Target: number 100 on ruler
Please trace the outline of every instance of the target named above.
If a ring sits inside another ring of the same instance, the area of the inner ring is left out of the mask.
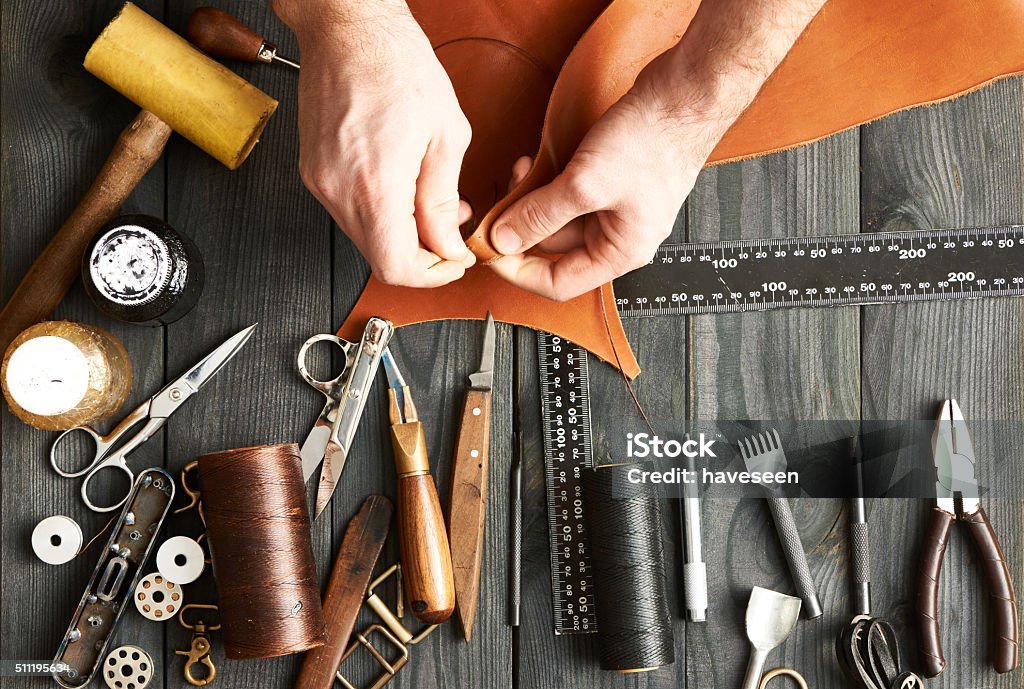
[[[555,634],[591,633],[597,630],[591,569],[587,545],[583,511],[582,472],[594,467],[591,439],[588,372],[586,351],[572,343],[547,333],[538,332],[538,348],[545,470]]]

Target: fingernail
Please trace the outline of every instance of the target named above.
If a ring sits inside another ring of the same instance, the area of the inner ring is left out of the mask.
[[[461,257],[469,251],[460,233],[454,232],[446,238],[446,247],[451,256],[456,257]]]
[[[465,256],[461,261],[462,265],[467,269],[473,266],[476,262],[476,257],[472,251],[467,251]]]
[[[497,227],[494,232],[493,240],[498,251],[504,254],[509,254],[518,252],[523,244],[521,239],[509,224],[504,224]]]

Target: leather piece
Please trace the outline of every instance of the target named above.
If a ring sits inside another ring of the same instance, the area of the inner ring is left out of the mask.
[[[480,0],[460,7],[458,13],[436,0],[413,0],[409,3],[448,72],[475,134],[459,182],[478,222],[466,242],[482,262],[499,259],[489,241],[491,223],[516,199],[553,179],[595,120],[630,87],[641,68],[683,36],[699,0],[616,0],[600,13],[607,3],[596,0]],[[708,160],[713,165],[801,145],[902,109],[947,99],[1024,70],[1024,4],[1014,0],[968,3],[955,0],[909,0],[884,6],[857,0],[831,0],[814,20],[753,103],[728,132]],[[625,363],[635,360],[628,348],[619,346],[620,325],[616,309],[591,314],[592,322],[577,324],[581,305],[563,305],[530,295],[503,282],[476,277],[477,267],[455,286],[414,293],[380,285],[372,279],[341,332],[355,332],[368,315],[386,315],[398,326],[441,318],[481,318],[484,312],[514,313],[514,323],[554,331],[613,363],[616,351]],[[534,165],[524,180],[503,198],[515,157],[536,151]],[[612,296],[608,286],[589,296],[586,311]],[[607,337],[606,318],[614,337]]]
[[[618,368],[632,380],[641,372],[618,317],[610,284],[563,303],[553,302],[543,297],[513,288],[489,268],[476,265],[460,280],[441,287],[428,290],[384,285],[371,276],[364,291],[338,332],[339,337],[358,342],[366,322],[374,316],[392,321],[397,326],[437,320],[460,319],[484,320],[489,309],[495,320],[554,333],[587,349],[600,358]],[[514,292],[511,298],[505,298],[510,292]]]
[[[961,518],[978,549],[979,561],[985,580],[989,602],[988,614],[991,618],[992,636],[991,663],[997,673],[1012,672],[1018,666],[1018,613],[1013,583],[1001,546],[984,510],[980,507],[977,513],[965,515]]]
[[[937,614],[938,584],[945,551],[948,544],[954,516],[934,506],[930,514],[921,548],[920,558],[918,564],[916,592],[916,607],[919,637],[919,645],[923,673],[926,678],[933,678],[942,672],[946,665],[942,650]]]

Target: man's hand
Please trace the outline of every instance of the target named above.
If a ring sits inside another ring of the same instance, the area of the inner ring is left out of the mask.
[[[577,296],[647,263],[670,231],[683,201],[716,144],[751,101],[825,0],[704,0],[681,42],[642,70],[633,88],[606,112],[585,137],[565,169],[553,182],[524,196],[497,219],[492,230],[492,243],[505,257],[494,263],[494,270],[514,284],[553,299],[563,300]],[[556,260],[522,253],[534,246],[548,253],[565,254]],[[513,175],[522,176],[522,166]]]
[[[475,262],[458,229],[470,213],[458,194],[459,172],[472,134],[449,79],[418,24],[400,0],[366,3],[361,0],[274,0],[274,10],[294,30],[299,41],[302,65],[299,87],[300,173],[303,181],[370,263],[376,277],[385,283],[419,287],[438,286],[459,278]]]

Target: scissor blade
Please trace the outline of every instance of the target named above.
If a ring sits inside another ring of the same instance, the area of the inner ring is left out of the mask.
[[[249,340],[258,324],[255,323],[232,336],[203,359],[179,379],[186,379],[189,384],[197,390],[206,384]]]
[[[183,374],[170,382],[151,399],[150,417],[167,418],[189,398],[205,385],[241,348],[249,339],[258,324],[254,324],[231,337]]]
[[[492,314],[488,311],[486,322],[485,332],[481,355],[480,369],[469,376],[470,387],[477,390],[491,390],[493,383],[493,374],[495,350],[495,326]]]
[[[334,403],[329,401],[323,413],[317,420],[300,449],[300,453],[303,476],[303,481],[307,482],[323,459],[331,436],[332,426],[329,416],[330,409]]]
[[[318,487],[314,516],[315,520],[326,508],[340,479],[347,457],[345,449],[331,441],[328,445],[324,458],[320,481]]]

